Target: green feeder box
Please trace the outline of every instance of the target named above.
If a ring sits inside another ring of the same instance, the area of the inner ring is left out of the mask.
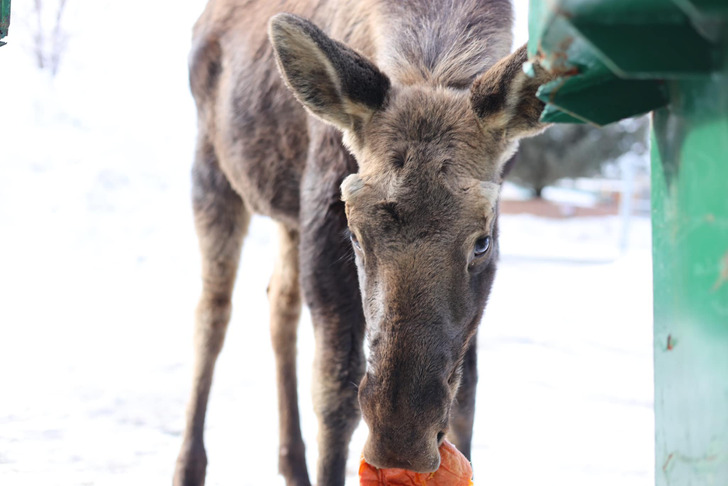
[[[541,119],[552,122],[587,122],[600,125],[652,111],[652,200],[654,311],[655,481],[657,486],[728,486],[728,0],[531,0],[529,18],[529,56],[560,77],[539,89],[537,96],[547,104]]]

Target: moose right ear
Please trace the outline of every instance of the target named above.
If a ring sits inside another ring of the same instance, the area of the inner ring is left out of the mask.
[[[375,111],[383,107],[390,84],[389,79],[372,63],[349,47],[330,38],[311,22],[291,14],[276,14],[269,23],[269,36],[273,45],[278,67],[286,83],[296,97],[312,114],[344,131],[351,131],[370,118]]]
[[[502,131],[507,139],[512,140],[535,135],[547,128],[547,124],[539,120],[545,104],[535,96],[539,86],[553,80],[556,76],[551,74],[538,64],[533,65],[535,76],[531,77],[524,73],[523,67],[528,58],[526,44],[513,53],[500,61],[479,77],[471,87],[471,104],[483,128],[489,130]]]

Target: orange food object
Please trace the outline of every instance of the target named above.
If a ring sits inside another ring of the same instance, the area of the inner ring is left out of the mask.
[[[359,473],[361,486],[473,486],[472,478],[472,469],[470,463],[454,445],[445,439],[439,449],[441,460],[439,469],[433,473],[418,473],[402,469],[379,469],[366,463],[363,456],[360,463]]]

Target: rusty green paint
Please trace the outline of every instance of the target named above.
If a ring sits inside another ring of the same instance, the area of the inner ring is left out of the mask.
[[[537,96],[548,104],[541,120],[549,122],[587,122],[598,125],[604,125],[623,118],[647,112],[666,104],[666,96],[660,83],[652,80],[623,79],[616,75],[610,67],[610,62],[575,26],[574,21],[577,17],[573,11],[574,7],[566,2],[552,1],[531,1],[529,15],[529,54],[550,71],[560,75],[557,80],[541,89]],[[607,91],[611,96],[602,96]]]
[[[0,39],[2,39],[8,35],[9,26],[10,18],[10,0],[0,0]],[[5,42],[0,41],[0,46],[5,45]]]
[[[656,109],[666,105],[668,101],[664,80],[703,75],[721,69],[723,61],[718,43],[722,36],[728,4],[725,0],[559,0],[532,0],[529,15],[529,55],[561,78],[538,96],[550,105],[544,115],[543,121],[579,120],[601,125]]]
[[[728,486],[728,0],[531,0],[529,54],[560,77],[539,89],[537,96],[547,103],[542,120],[558,122],[588,121],[599,124],[653,109],[652,186],[656,459],[656,486]]]

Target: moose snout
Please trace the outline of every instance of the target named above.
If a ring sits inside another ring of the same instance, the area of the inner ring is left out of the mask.
[[[434,472],[440,467],[440,460],[438,434],[431,434],[427,437],[416,438],[406,444],[393,435],[370,432],[363,453],[366,462],[378,468],[400,468],[422,473]]]
[[[439,447],[447,427],[447,420],[450,402],[446,387],[440,379],[427,380],[427,385],[406,380],[378,379],[368,373],[360,385],[359,392],[359,400],[363,417],[369,428],[369,434],[363,451],[364,459],[370,464],[379,468],[400,468],[422,473],[437,471],[440,465]]]

